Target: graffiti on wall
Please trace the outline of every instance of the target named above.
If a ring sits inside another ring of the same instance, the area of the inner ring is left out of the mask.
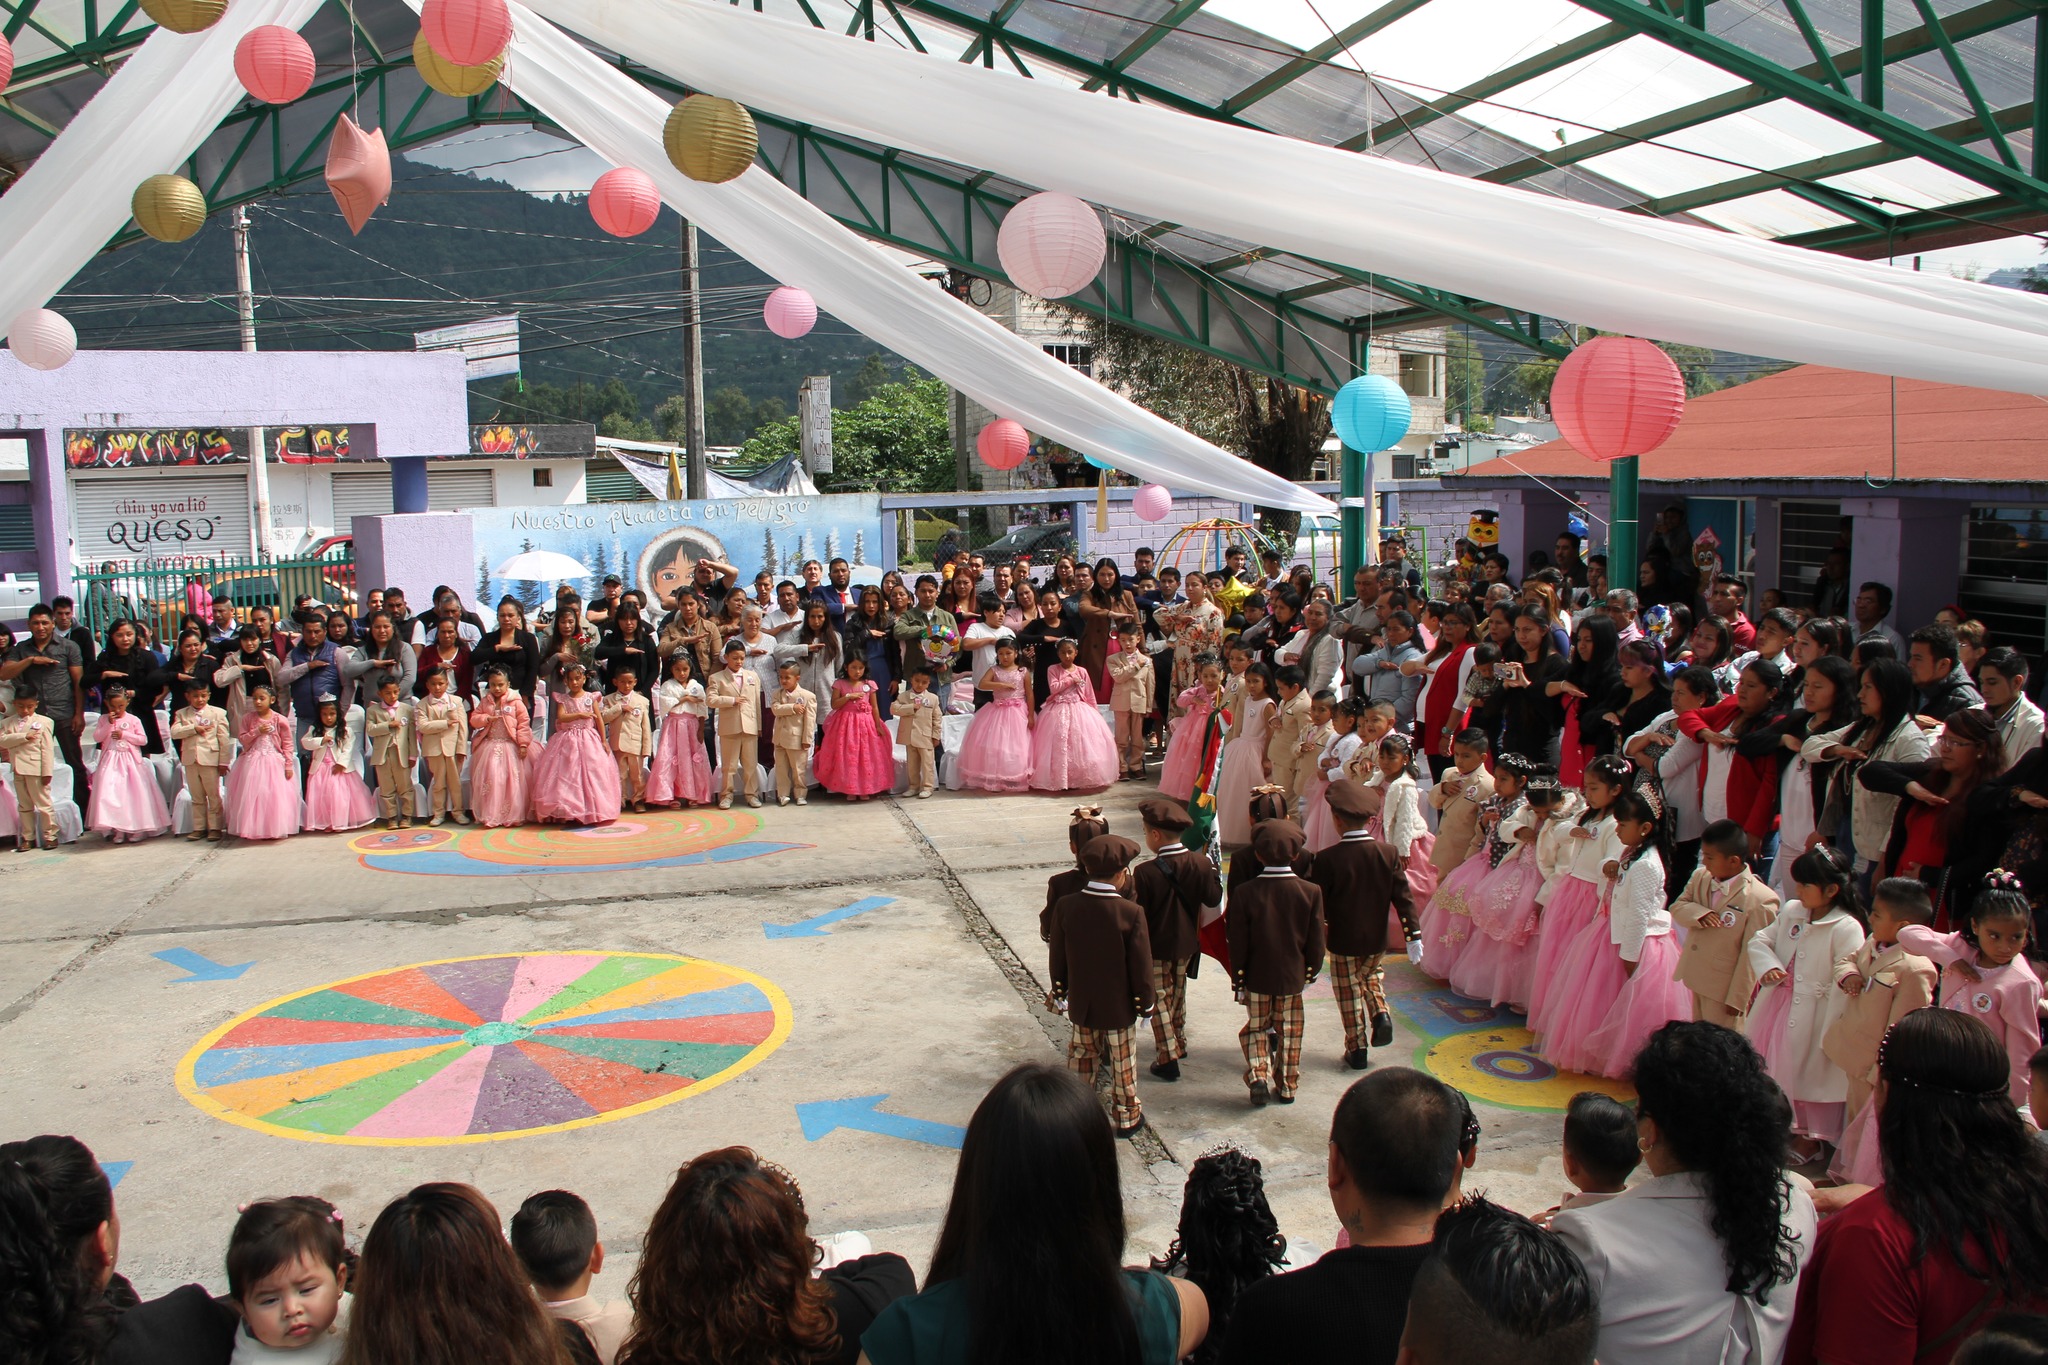
[[[186,428],[67,429],[64,434],[67,466],[74,470],[209,466],[248,462],[250,433],[246,428]],[[374,424],[315,423],[266,429],[266,444],[271,460],[288,464],[323,464],[377,459]]]

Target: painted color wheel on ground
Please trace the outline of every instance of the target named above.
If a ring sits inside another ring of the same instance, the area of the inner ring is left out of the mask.
[[[755,838],[763,821],[753,812],[695,809],[622,815],[617,821],[591,826],[526,825],[504,828],[447,826],[365,831],[348,842],[363,865],[376,870],[420,875],[523,875],[661,869],[738,861],[810,846]]]
[[[1419,1064],[1435,1076],[1477,1100],[1509,1108],[1556,1112],[1565,1109],[1573,1095],[1582,1091],[1598,1091],[1624,1102],[1633,1102],[1636,1093],[1624,1082],[1575,1072],[1562,1072],[1531,1048],[1534,1038],[1525,1027],[1495,1026],[1451,1034],[1422,1051]]]
[[[449,959],[376,972],[296,993],[245,1013],[208,1035],[179,1063],[178,1087],[199,1109],[245,1127],[300,1140],[369,1145],[428,1145],[496,1140],[581,1127],[642,1113],[720,1084],[757,1063],[783,1043],[792,1026],[788,999],[771,981],[737,968],[687,957],[646,953],[554,952]]]

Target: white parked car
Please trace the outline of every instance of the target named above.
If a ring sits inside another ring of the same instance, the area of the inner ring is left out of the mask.
[[[0,620],[12,624],[25,622],[28,612],[40,599],[39,576],[32,574],[25,575],[8,573],[0,576]]]
[[[1327,576],[1327,571],[1340,563],[1341,533],[1339,518],[1332,516],[1304,516],[1300,523],[1290,564],[1311,564],[1316,571],[1319,581]]]

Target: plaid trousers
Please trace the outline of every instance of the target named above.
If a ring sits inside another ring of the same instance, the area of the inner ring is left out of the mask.
[[[1109,1091],[1109,1112],[1113,1125],[1119,1129],[1132,1127],[1142,1121],[1142,1111],[1136,1088],[1135,1057],[1136,1031],[1134,1026],[1117,1029],[1096,1029],[1074,1023],[1067,1053],[1067,1066],[1093,1085],[1099,1068],[1107,1060]]]
[[[1185,1033],[1187,962],[1179,960],[1170,961],[1154,959],[1152,963],[1152,977],[1155,994],[1155,1009],[1151,1024],[1156,1050],[1156,1063],[1163,1064],[1187,1057]]]
[[[1368,1048],[1372,1015],[1389,1011],[1382,984],[1381,964],[1384,954],[1358,956],[1330,953],[1329,958],[1331,983],[1344,1023],[1347,1051]]]
[[[1298,1090],[1304,1023],[1302,994],[1276,995],[1246,992],[1247,1023],[1240,1031],[1240,1042],[1247,1064],[1244,1083],[1266,1082],[1278,1095],[1291,1096]],[[1278,1034],[1280,1055],[1276,1061],[1271,1054],[1270,1034]]]

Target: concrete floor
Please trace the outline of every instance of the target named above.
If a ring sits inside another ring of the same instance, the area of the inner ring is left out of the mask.
[[[358,1238],[384,1202],[422,1180],[473,1181],[508,1216],[531,1191],[573,1188],[591,1201],[612,1256],[598,1292],[623,1294],[644,1224],[679,1162],[716,1146],[747,1144],[796,1173],[819,1234],[855,1228],[922,1267],[946,1204],[955,1153],[942,1146],[845,1128],[806,1141],[797,1105],[883,1094],[883,1112],[963,1126],[990,1082],[1017,1061],[1059,1058],[1066,1024],[1043,1009],[1045,959],[1035,926],[1047,876],[1070,863],[1064,837],[1071,800],[943,792],[932,800],[763,809],[752,839],[795,846],[738,861],[616,871],[419,876],[365,866],[347,835],[309,835],[270,845],[199,845],[168,839],[115,848],[90,837],[57,853],[0,854],[0,1099],[7,1137],[74,1133],[121,1173],[122,1269],[148,1294],[191,1280],[221,1285],[221,1255],[239,1203],[269,1195],[315,1192],[337,1203]],[[482,954],[569,950],[684,954],[760,974],[788,995],[792,1027],[786,1042],[730,1081],[636,1116],[560,1132],[462,1144],[372,1146],[306,1142],[242,1127],[201,1112],[173,1083],[181,1059],[213,1030],[278,998],[365,973]],[[1184,1167],[1214,1145],[1233,1142],[1263,1160],[1271,1200],[1301,1263],[1330,1245],[1337,1231],[1322,1182],[1329,1113],[1346,1084],[1338,1012],[1324,985],[1310,996],[1301,1102],[1253,1111],[1240,1081],[1239,1022],[1223,974],[1213,966],[1190,986],[1191,1054],[1175,1086],[1145,1076],[1150,1034],[1141,1040],[1140,1085],[1150,1130],[1122,1147],[1133,1258],[1162,1251],[1174,1232]],[[1562,1194],[1558,1113],[1481,1103],[1483,1155],[1467,1183],[1518,1209],[1540,1210]],[[770,937],[762,925],[791,923],[871,897],[891,899],[814,937]],[[1413,1062],[1435,1042],[1403,1004],[1394,1048],[1375,1052],[1378,1065]],[[155,954],[183,949],[247,971],[230,979],[195,980]],[[1136,835],[1139,788],[1122,786],[1105,796],[1114,830]],[[1426,984],[1401,962],[1389,982],[1415,999]]]

